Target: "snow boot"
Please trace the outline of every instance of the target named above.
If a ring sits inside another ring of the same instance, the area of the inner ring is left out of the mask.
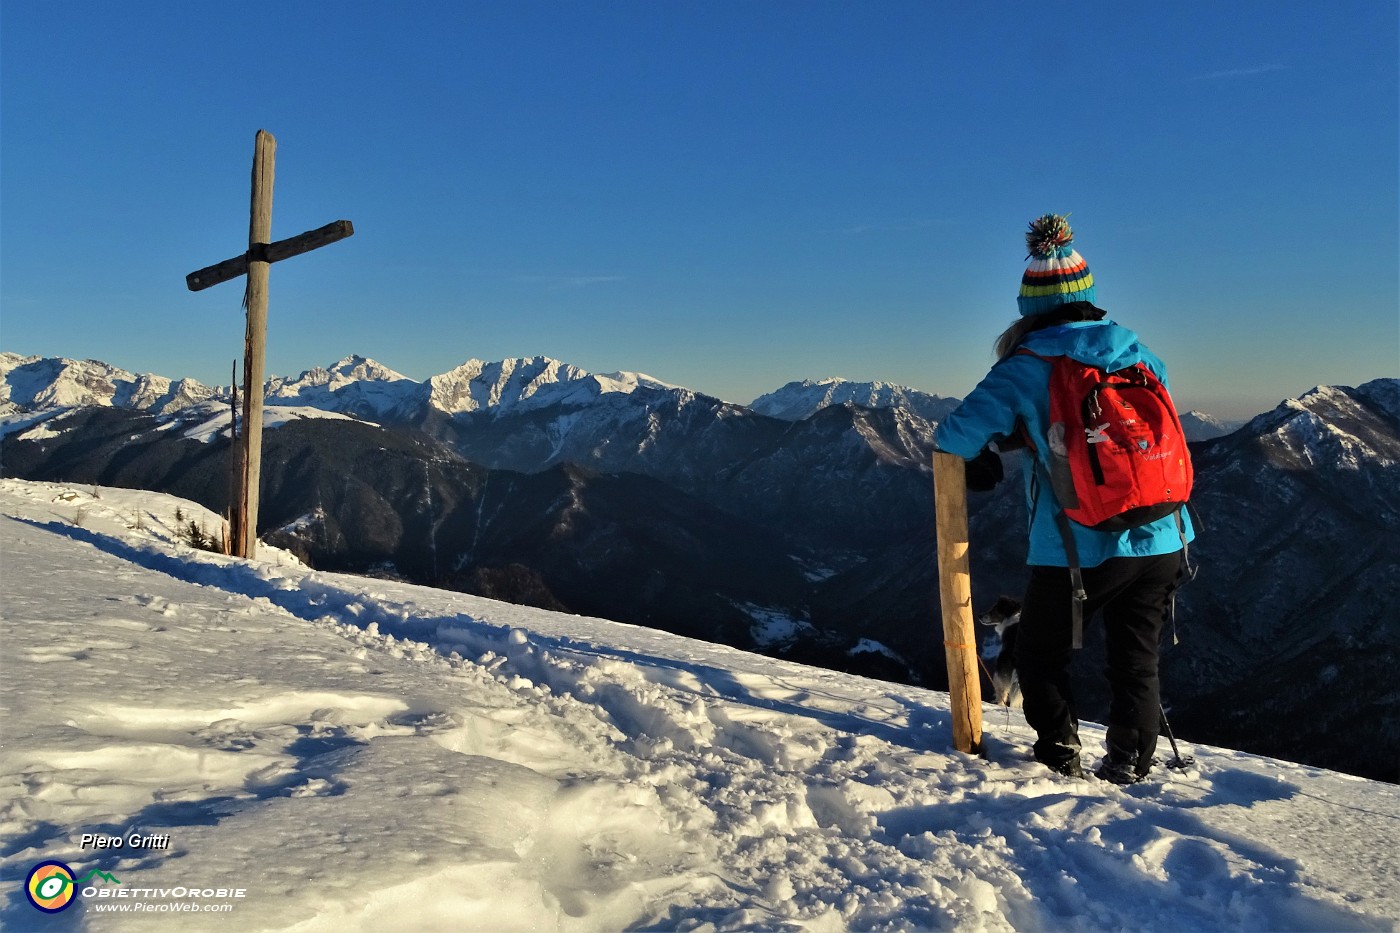
[[[1063,742],[1036,741],[1034,751],[1035,759],[1057,774],[1073,778],[1084,778],[1080,757],[1081,747],[1076,735]]]
[[[1129,761],[1106,758],[1095,772],[1095,776],[1101,780],[1117,785],[1124,786],[1135,784],[1142,780],[1145,775],[1138,774],[1134,764]]]
[[[1099,779],[1118,785],[1136,784],[1146,776],[1152,767],[1157,739],[1156,733],[1118,726],[1110,724],[1106,736],[1106,754],[1095,774]]]

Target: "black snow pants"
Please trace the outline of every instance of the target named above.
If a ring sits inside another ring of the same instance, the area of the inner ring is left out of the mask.
[[[1100,565],[1081,570],[1088,598],[1082,614],[1086,622],[1101,611],[1105,630],[1107,663],[1106,674],[1112,691],[1107,734],[1108,758],[1135,768],[1140,776],[1148,772],[1156,747],[1160,725],[1159,640],[1182,565],[1181,552],[1163,555],[1113,558]],[[1079,752],[1078,722],[1070,681],[1072,614],[1070,573],[1065,567],[1032,566],[1017,637],[1016,661],[1027,722],[1036,732],[1035,757],[1054,768]]]

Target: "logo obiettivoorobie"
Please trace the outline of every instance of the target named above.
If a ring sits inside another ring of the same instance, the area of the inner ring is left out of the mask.
[[[25,891],[29,902],[38,910],[48,913],[55,913],[66,909],[76,897],[73,869],[63,863],[52,859],[35,865],[27,875]]]
[[[26,879],[25,891],[27,899],[36,909],[48,913],[57,913],[69,907],[76,898],[78,883],[71,868],[64,863],[56,860],[47,860],[36,865],[31,869]],[[99,876],[108,881],[119,884],[119,880],[104,872],[92,870],[84,880],[89,880],[94,876]]]

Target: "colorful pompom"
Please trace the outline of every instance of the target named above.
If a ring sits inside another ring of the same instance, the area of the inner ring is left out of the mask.
[[[1046,214],[1031,221],[1026,237],[1029,259],[1047,259],[1057,255],[1063,255],[1073,241],[1073,233],[1067,221],[1067,215]]]

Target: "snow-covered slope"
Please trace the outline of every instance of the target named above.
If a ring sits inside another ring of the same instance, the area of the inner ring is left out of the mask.
[[[12,436],[21,441],[42,441],[55,439],[71,430],[82,430],[79,425],[83,410],[82,406],[71,408],[55,408],[29,412],[0,413],[0,439]],[[220,437],[227,438],[232,415],[227,401],[205,401],[180,408],[160,422],[156,430],[209,443]],[[296,420],[308,419],[327,420],[356,420],[345,414],[312,406],[268,405],[263,410],[264,429],[274,429]]]
[[[849,403],[869,408],[906,408],[933,422],[939,421],[958,405],[958,400],[940,397],[907,387],[884,382],[853,382],[838,378],[830,378],[817,381],[807,380],[788,383],[779,389],[755,399],[748,407],[762,414],[788,421],[800,421],[827,407]]]
[[[83,880],[65,926],[93,930],[169,929],[180,922],[150,911],[227,906],[219,929],[307,930],[934,929],[1389,930],[1400,915],[1400,857],[1394,844],[1400,788],[1214,748],[1192,747],[1200,766],[1128,789],[1053,778],[1028,759],[1029,738],[1017,715],[988,710],[988,759],[951,753],[946,695],[812,669],[642,629],[411,586],[310,571],[271,548],[257,564],[190,550],[174,540],[175,517],[214,520],[194,506],[151,493],[0,481],[5,737],[0,753],[0,827],[7,898],[0,915],[7,929],[33,929],[44,917],[27,903],[18,882],[41,860],[61,859]],[[157,844],[94,849],[83,833]],[[1085,724],[1091,748],[1102,730]]]

